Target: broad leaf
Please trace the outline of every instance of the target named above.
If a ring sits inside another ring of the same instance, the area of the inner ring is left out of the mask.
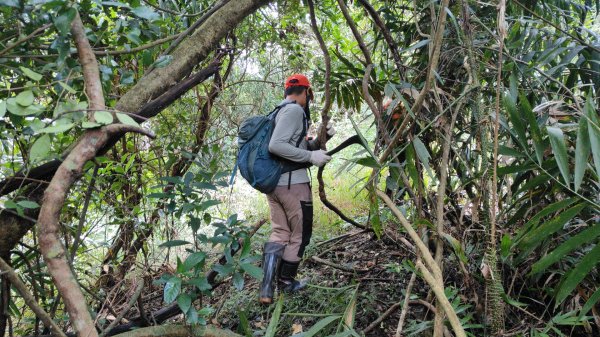
[[[203,263],[207,255],[203,252],[196,252],[191,254],[185,259],[184,266],[185,271],[187,271],[193,268],[197,265]]]
[[[33,92],[31,90],[27,90],[20,93],[15,97],[15,102],[20,105],[24,107],[27,107],[33,104],[34,98]]]
[[[50,151],[51,146],[50,139],[49,135],[45,134],[38,138],[33,144],[30,151],[29,160],[32,162],[38,162],[46,158]]]
[[[263,277],[263,273],[262,269],[253,265],[249,263],[241,263],[240,266],[244,271],[253,277],[260,281]]]
[[[74,123],[67,123],[65,124],[58,124],[51,126],[45,128],[40,130],[39,133],[50,133],[54,134],[58,133],[62,133],[71,129],[74,125]]]
[[[103,125],[107,125],[113,123],[113,116],[110,112],[106,111],[96,111],[95,113],[94,111],[94,116],[95,122]]]
[[[185,293],[181,293],[177,298],[177,303],[179,307],[183,313],[187,313],[190,308],[192,303],[192,299],[191,296]]]
[[[116,113],[117,118],[120,122],[124,124],[138,127],[140,126],[134,119],[127,115],[122,113]]]
[[[35,81],[39,81],[43,76],[40,74],[30,69],[20,66],[19,68],[26,76]]]
[[[180,278],[176,277],[173,277],[169,279],[169,281],[165,284],[164,289],[164,301],[168,304],[172,303],[177,298],[180,293],[181,289],[181,284],[182,282]]]

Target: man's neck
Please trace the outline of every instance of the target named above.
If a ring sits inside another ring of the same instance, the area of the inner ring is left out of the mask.
[[[300,103],[301,101],[298,96],[294,95],[289,95],[285,97],[287,98],[285,99],[296,102],[303,107],[305,107],[305,105]]]

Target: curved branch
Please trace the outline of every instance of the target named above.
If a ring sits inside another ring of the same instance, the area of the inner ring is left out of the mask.
[[[114,336],[119,337],[187,337],[191,336],[216,337],[242,337],[242,336],[231,331],[218,328],[210,325],[204,326],[200,326],[170,325],[166,325],[162,326],[157,326],[138,329],[131,331],[122,333]]]
[[[391,51],[397,69],[402,79],[403,76],[401,69],[405,68],[403,67],[397,45],[392,36],[390,31],[387,28],[385,24],[380,16],[371,4],[366,0],[358,0],[367,11],[373,19],[376,25],[380,30]]]
[[[347,22],[347,23],[351,30],[365,58],[366,64],[367,65],[373,64],[371,54],[367,47],[350,14],[346,5],[343,0],[337,0],[340,8]]]

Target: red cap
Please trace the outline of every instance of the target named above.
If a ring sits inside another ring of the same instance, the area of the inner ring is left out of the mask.
[[[285,82],[285,89],[288,89],[289,87],[296,86],[303,86],[309,88],[310,88],[310,83],[307,77],[301,74],[295,74],[288,77]]]

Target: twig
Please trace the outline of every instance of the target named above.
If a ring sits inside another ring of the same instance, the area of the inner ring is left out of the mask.
[[[355,23],[350,15],[347,7],[344,0],[338,0],[338,3],[344,17],[345,17],[346,21],[352,32],[365,58],[366,64],[367,66],[373,64],[370,51],[368,49],[362,38],[362,36],[358,30]]]
[[[154,41],[134,48],[129,49],[109,50],[99,50],[97,49],[92,52],[97,56],[118,55],[127,54],[139,52],[156,46],[173,40],[178,38],[183,34],[179,33],[160,39]]]
[[[139,297],[140,297],[144,287],[144,279],[140,277],[140,282],[137,287],[135,292],[125,307],[113,322],[111,322],[107,328],[103,330],[99,337],[104,337],[118,324],[137,301]]]
[[[391,306],[380,316],[362,331],[365,335],[375,328],[384,320],[394,312],[402,305],[402,302],[397,302]]]
[[[363,273],[368,272],[368,270],[360,269],[356,269],[336,264],[330,261],[322,259],[316,256],[312,256],[310,259],[314,262],[326,265],[339,270],[351,273]]]
[[[400,337],[402,332],[404,322],[407,314],[410,301],[410,295],[416,279],[416,274],[417,273],[413,272],[410,279],[405,292],[405,297],[402,309],[398,323],[395,335],[395,337]]]
[[[99,165],[95,165],[89,185],[85,195],[84,203],[81,215],[79,221],[75,237],[74,236],[74,241],[71,248],[71,254],[70,258],[72,264],[74,259],[77,252],[78,247],[81,241],[81,236],[87,213],[87,211],[91,197],[92,191],[94,187],[99,167]]]
[[[28,290],[26,286],[20,279],[12,268],[8,265],[9,264],[0,257],[0,270],[3,271],[10,282],[17,290],[23,298],[26,305],[30,307],[37,317],[41,319],[45,326],[50,328],[53,333],[58,336],[63,337],[67,337],[64,333],[58,326],[43,309],[38,304],[35,299]]]
[[[40,27],[35,30],[30,34],[16,41],[12,44],[11,44],[1,51],[0,52],[0,56],[4,55],[5,54],[20,44],[24,42],[33,38],[40,33],[45,31],[50,27],[52,26],[52,23],[49,23]]]

